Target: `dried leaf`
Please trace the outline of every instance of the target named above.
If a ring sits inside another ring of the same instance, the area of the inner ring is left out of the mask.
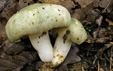
[[[102,0],[99,2],[99,6],[103,8],[105,8],[108,4],[110,1],[111,0]]]
[[[21,65],[21,67],[17,67],[17,68],[10,70],[13,71],[21,71],[22,67]]]
[[[105,43],[108,39],[109,41],[109,37],[105,37],[101,38],[97,38],[95,42],[98,43]]]
[[[5,5],[6,1],[7,0],[1,0],[0,3],[0,13],[2,11]]]
[[[34,3],[34,1],[32,0],[19,0],[17,7],[17,11],[18,11],[27,6]]]
[[[71,9],[75,7],[73,6],[75,6],[73,1],[71,0],[60,0],[57,4],[64,6],[66,8],[67,8],[68,11],[71,12]]]
[[[89,43],[94,43],[94,40],[90,34],[88,34],[86,42]]]
[[[87,6],[88,5],[94,1],[92,0],[74,0],[77,2],[81,5],[81,8],[83,8]]]
[[[87,71],[83,69],[87,69],[88,65],[88,64],[83,58],[80,62],[73,64],[67,67],[70,69],[67,71]]]
[[[5,25],[4,27],[0,21],[0,36],[1,38],[3,34],[4,36],[5,32]]]
[[[32,47],[30,43],[31,42],[27,42],[30,40],[23,42],[25,41],[19,42],[12,42],[8,39],[6,40],[5,40],[3,44],[2,44],[4,52],[6,52],[8,54],[16,54],[21,51],[25,49],[26,48],[31,48]]]
[[[93,6],[96,7],[98,7],[98,5],[100,1],[101,0],[94,0],[93,2]]]
[[[96,22],[100,27],[103,20],[103,16],[99,16],[99,18],[97,20],[96,18]]]
[[[105,20],[110,24],[108,25],[112,25],[113,27],[113,22],[111,20],[107,19]]]
[[[36,70],[37,70],[43,66],[43,62],[42,61],[38,61],[34,63],[36,68]]]
[[[0,71],[4,70],[8,70],[18,67],[25,65],[25,64],[37,59],[37,55],[35,53],[25,52],[24,51],[21,53],[17,55],[13,55],[13,56],[7,54],[1,51],[0,54]]]
[[[77,3],[78,1],[81,7],[81,10],[79,7],[78,11],[76,8],[75,11],[75,12],[72,16],[72,17],[77,19],[81,21],[88,19],[88,21],[94,20],[92,18],[93,16],[95,20],[96,15],[97,17],[99,13],[94,11],[94,8],[97,7],[98,7],[99,0],[73,0]]]
[[[55,4],[61,5],[68,9],[69,13],[73,7],[74,8],[75,5],[74,4],[72,0],[38,0],[44,3]]]
[[[1,18],[2,21],[0,21],[0,45],[5,39],[6,41],[7,37],[5,30],[5,22],[3,21],[7,21]]]
[[[5,28],[0,22],[0,41],[4,40],[2,39],[6,37]]]
[[[26,65],[25,69],[21,69],[24,71],[34,71],[33,67],[27,66]]]
[[[33,61],[23,66],[16,68],[10,71],[16,71],[14,70],[19,71],[20,71],[20,69],[23,71],[39,71],[37,70],[43,66],[43,62],[38,59],[39,60]]]
[[[7,18],[5,19],[9,19],[16,11],[16,1],[14,0],[8,0],[6,3],[6,5],[3,10],[1,14],[1,16]]]
[[[104,69],[103,68],[99,68],[99,71],[104,71]]]
[[[105,35],[109,35],[108,34],[106,30],[106,28],[101,28],[98,33],[98,37],[102,37],[100,38],[107,36]]]
[[[99,5],[101,8],[105,8],[103,11],[104,13],[107,8],[107,11],[108,13],[112,11],[113,0],[101,0],[99,4]]]
[[[109,13],[106,13],[103,14],[105,18],[106,16],[108,19],[112,21],[113,19],[112,15],[113,17],[113,11]],[[112,3],[112,5],[113,5],[113,4]]]
[[[86,19],[86,15],[87,15],[91,12],[93,7],[92,3],[88,5],[84,8],[82,9],[80,9],[76,11],[75,12],[72,16],[72,18],[75,18],[81,21],[85,19]]]
[[[52,4],[55,4],[60,1],[58,0],[39,0],[40,2]]]
[[[96,40],[99,29],[95,31],[93,33],[93,39]]]

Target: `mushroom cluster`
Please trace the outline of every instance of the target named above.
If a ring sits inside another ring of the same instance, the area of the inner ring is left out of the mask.
[[[71,19],[70,13],[69,13],[67,9],[59,5],[51,4],[41,3],[37,3],[28,6],[19,11],[10,18],[7,23],[5,29],[6,27],[6,33],[11,42],[17,40],[26,35],[28,35],[31,42],[31,43],[38,53],[40,58],[43,62],[51,62],[53,66],[57,66],[62,63],[66,56],[69,50],[72,43],[73,42],[80,44],[84,41],[86,40],[87,36],[86,32],[83,27],[81,23],[77,20],[75,19]],[[50,42],[48,30],[53,29],[53,28],[57,28],[58,31],[55,33],[58,33],[58,36],[55,43],[54,48],[52,46]],[[62,28],[59,28],[60,27]]]
[[[11,17],[7,23],[5,29],[6,27],[6,33],[8,37],[11,41],[14,41],[18,39],[23,36],[28,35],[29,35],[30,40],[33,46],[36,50],[38,52],[39,56],[43,62],[50,62],[52,60],[53,56],[53,49],[51,44],[50,41],[48,33],[48,29],[49,30],[53,28],[61,27],[65,26],[69,26],[70,22],[71,22],[71,18],[69,13],[67,9],[59,5],[52,4],[38,3],[37,4],[33,4],[26,7],[19,11]]]

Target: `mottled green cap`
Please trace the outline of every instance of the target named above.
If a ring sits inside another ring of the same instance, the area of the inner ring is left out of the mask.
[[[61,28],[58,29],[58,36],[62,37],[63,39],[65,36],[67,39],[65,40],[70,40],[74,42],[75,43],[80,44],[84,42],[87,38],[87,34],[82,24],[76,19],[72,18],[71,21],[71,22],[70,26]],[[56,29],[55,28],[55,30],[56,30]],[[68,37],[66,37],[66,36],[67,36]]]
[[[51,29],[54,28],[66,26],[70,26],[69,25],[71,21],[71,18],[69,13],[67,9],[59,5],[52,4],[38,3],[37,4],[33,4],[26,7],[19,11],[11,17],[7,23],[6,28],[5,26],[6,30],[6,33],[9,39],[12,41],[16,40],[25,35],[29,35],[30,34],[43,32]]]

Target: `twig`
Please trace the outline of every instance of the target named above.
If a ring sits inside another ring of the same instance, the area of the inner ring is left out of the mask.
[[[112,0],[109,0],[111,1],[107,4],[106,8],[101,12],[104,13],[106,9],[107,9],[110,4]]]
[[[84,59],[82,60],[84,60],[88,63],[92,65],[94,65],[95,68],[97,68],[96,65],[95,65],[88,60],[83,57],[84,56],[78,55]]]
[[[105,54],[103,54],[106,59],[106,60],[110,62],[110,59],[108,58],[107,57]]]
[[[110,62],[110,71],[112,71],[112,55],[113,51],[112,53],[113,47],[112,45],[111,51]]]
[[[99,60],[98,62],[98,71],[99,71],[100,67],[99,64]]]
[[[84,68],[85,67],[82,67],[82,71],[85,71]]]
[[[99,55],[103,53],[103,51],[104,51],[109,48],[113,45],[113,42],[109,42],[111,43],[105,45],[104,47],[99,50],[95,56],[93,61],[93,65],[94,65],[96,61],[99,57]]]

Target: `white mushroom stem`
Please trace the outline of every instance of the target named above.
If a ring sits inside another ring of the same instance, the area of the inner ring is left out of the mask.
[[[48,32],[45,32],[45,34],[39,33],[29,35],[29,38],[31,42],[33,47],[35,48],[39,55],[40,59],[44,62],[50,62],[52,60],[53,56],[53,49],[51,44],[50,41],[49,37]]]
[[[63,27],[55,29],[55,31],[53,28],[53,36],[57,34],[58,34],[58,36],[56,40],[54,48],[54,52],[52,61],[53,67],[57,66],[62,63],[67,55],[67,53],[68,53],[72,43],[73,42],[77,44],[80,44],[84,42],[87,38],[87,34],[82,24],[77,20],[73,18],[71,20],[71,24],[67,27]]]
[[[54,46],[54,50],[52,62],[53,67],[55,67],[62,63],[66,57],[71,47],[72,41],[70,40],[65,40],[64,42],[64,39],[58,36],[57,38]]]

